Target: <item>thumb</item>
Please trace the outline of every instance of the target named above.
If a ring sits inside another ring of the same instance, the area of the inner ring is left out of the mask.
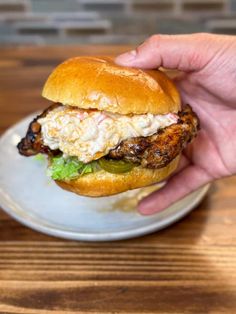
[[[136,48],[136,49],[121,55],[116,58],[116,63],[124,66],[141,67],[139,68],[152,69],[162,66],[171,69],[177,69],[185,72],[192,71],[197,71],[201,69],[209,62],[216,52],[213,48],[219,45],[212,45],[212,41],[215,41],[217,35],[207,34],[193,34],[191,35],[154,35],[149,38],[142,44]]]
[[[211,180],[206,172],[197,166],[190,165],[169,179],[166,185],[158,191],[151,194],[145,198],[139,203],[138,208],[139,212],[144,215],[149,215],[163,210],[190,193],[198,188],[211,181]]]

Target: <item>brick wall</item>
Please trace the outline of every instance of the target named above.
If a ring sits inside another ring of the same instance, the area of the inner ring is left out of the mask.
[[[134,44],[138,43],[151,34],[156,33],[187,33],[207,31],[208,32],[236,34],[236,0],[117,0],[0,0],[0,44],[43,44],[48,43],[52,44],[69,43],[130,43]]]

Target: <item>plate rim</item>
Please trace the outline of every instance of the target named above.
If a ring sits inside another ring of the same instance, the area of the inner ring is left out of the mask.
[[[54,227],[48,227],[45,225],[38,223],[33,219],[29,218],[31,217],[26,215],[27,219],[23,219],[13,210],[8,205],[4,204],[4,206],[1,205],[3,211],[4,211],[12,217],[17,221],[26,226],[32,229],[47,235],[69,240],[73,240],[89,242],[101,242],[116,241],[134,238],[150,234],[163,229],[171,225],[180,220],[193,210],[201,201],[204,197],[210,188],[210,184],[207,184],[199,189],[196,198],[190,203],[182,210],[175,213],[175,214],[164,221],[156,221],[151,224],[147,226],[143,226],[133,230],[128,231],[126,230],[113,233],[101,233],[103,234],[95,233],[83,233],[72,231],[61,230]]]

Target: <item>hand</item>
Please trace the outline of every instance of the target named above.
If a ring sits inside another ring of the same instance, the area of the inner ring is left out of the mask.
[[[181,94],[183,104],[190,104],[200,118],[201,130],[196,138],[186,149],[183,153],[181,162],[177,171],[169,180],[165,187],[149,196],[139,204],[139,211],[143,214],[152,214],[162,210],[199,187],[216,179],[236,174],[236,37],[232,36],[204,34],[195,34],[191,35],[153,35],[135,50],[124,54],[117,57],[116,62],[121,65],[150,69],[162,66],[171,69],[177,69],[185,73],[177,79],[176,83]]]

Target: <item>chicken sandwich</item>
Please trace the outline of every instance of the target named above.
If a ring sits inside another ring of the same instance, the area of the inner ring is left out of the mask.
[[[77,57],[68,60],[58,66],[49,77],[44,87],[42,95],[54,103],[31,122],[26,135],[17,146],[21,155],[30,156],[41,153],[48,155],[48,173],[57,184],[63,188],[81,195],[94,196],[106,196],[156,183],[166,178],[176,169],[181,152],[196,135],[199,127],[199,122],[197,116],[188,105],[181,109],[181,103],[179,94],[173,82],[168,78],[166,74],[158,70],[143,70],[134,68],[122,67],[114,63],[112,59],[107,57]]]

